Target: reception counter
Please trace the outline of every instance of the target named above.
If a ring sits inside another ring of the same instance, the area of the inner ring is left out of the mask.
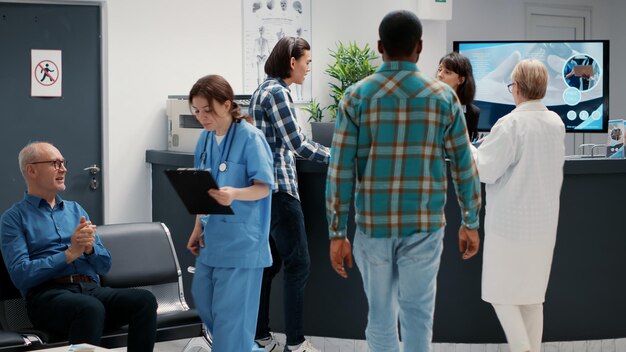
[[[544,341],[588,340],[626,337],[626,254],[626,238],[623,220],[626,216],[626,160],[589,159],[585,160],[568,160],[565,164],[557,240],[552,271],[544,308],[545,316]],[[297,164],[301,198],[309,244],[312,267],[305,300],[305,335],[363,339],[368,307],[357,267],[349,271],[349,279],[343,279],[334,273],[329,264],[327,230],[324,197],[326,166],[299,159]],[[502,343],[506,340],[491,306],[480,299],[480,286],[482,251],[474,258],[463,262],[458,251],[457,232],[460,221],[460,213],[453,186],[449,184],[446,210],[447,225],[438,284],[434,329],[434,342],[477,343]],[[193,166],[192,154],[148,150],[145,159],[152,164],[153,221],[163,221],[171,230],[183,272],[185,293],[193,305],[190,294],[191,277],[184,268],[193,264],[194,257],[184,249],[193,225],[194,217],[188,214],[164,175],[163,169]],[[278,275],[272,288],[271,326],[274,331],[284,331],[282,300],[282,276]],[[353,237],[354,227],[352,222],[349,227],[349,237]]]

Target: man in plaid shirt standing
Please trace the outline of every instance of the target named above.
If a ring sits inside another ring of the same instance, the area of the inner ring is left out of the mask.
[[[357,230],[354,239],[354,256],[361,273],[369,307],[366,337],[370,352],[399,352],[397,324],[398,318],[405,351],[430,352],[437,276],[442,251],[445,222],[444,210],[447,188],[446,155],[448,159],[462,215],[462,224],[459,230],[459,244],[464,260],[474,256],[479,249],[478,216],[481,202],[479,178],[471,153],[462,108],[453,90],[446,85],[419,72],[416,63],[422,48],[422,26],[416,15],[408,11],[395,11],[386,15],[379,26],[378,48],[384,62],[375,73],[349,88],[339,106],[326,186],[327,212],[329,226],[331,266],[340,276],[347,277],[345,265],[352,266],[351,247],[346,228],[349,206],[354,191]]]

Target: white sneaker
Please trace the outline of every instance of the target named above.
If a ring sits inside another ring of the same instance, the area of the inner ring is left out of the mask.
[[[305,340],[298,348],[294,350],[289,349],[285,349],[292,352],[321,352],[321,351],[313,346],[309,340]]]
[[[279,341],[275,339],[273,335],[270,335],[270,336],[264,339],[259,339],[254,341],[267,352],[282,352],[284,348],[284,345],[279,342]]]

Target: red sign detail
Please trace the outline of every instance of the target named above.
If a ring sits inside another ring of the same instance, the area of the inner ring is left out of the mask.
[[[34,73],[34,77],[36,81],[40,84],[44,86],[51,86],[56,83],[59,76],[59,70],[57,65],[53,62],[49,60],[43,60],[36,65]]]

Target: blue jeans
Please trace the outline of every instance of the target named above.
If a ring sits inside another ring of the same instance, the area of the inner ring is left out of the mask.
[[[270,245],[272,252],[273,266],[264,269],[263,276],[256,333],[256,339],[261,339],[270,336],[269,319],[269,305],[272,279],[280,271],[281,263],[284,267],[283,277],[284,281],[284,315],[286,331],[286,341],[288,345],[298,345],[305,340],[303,330],[303,316],[304,292],[309,275],[310,261],[303,214],[300,202],[290,195],[284,192],[278,192],[272,195],[272,203],[270,233]]]
[[[370,352],[400,352],[397,326],[399,317],[401,334],[405,352],[431,352],[432,331],[437,277],[443,245],[444,228],[432,233],[419,233],[407,238],[371,238],[357,229],[354,240],[354,257],[361,273],[365,292],[368,300],[368,321],[365,334]]]

